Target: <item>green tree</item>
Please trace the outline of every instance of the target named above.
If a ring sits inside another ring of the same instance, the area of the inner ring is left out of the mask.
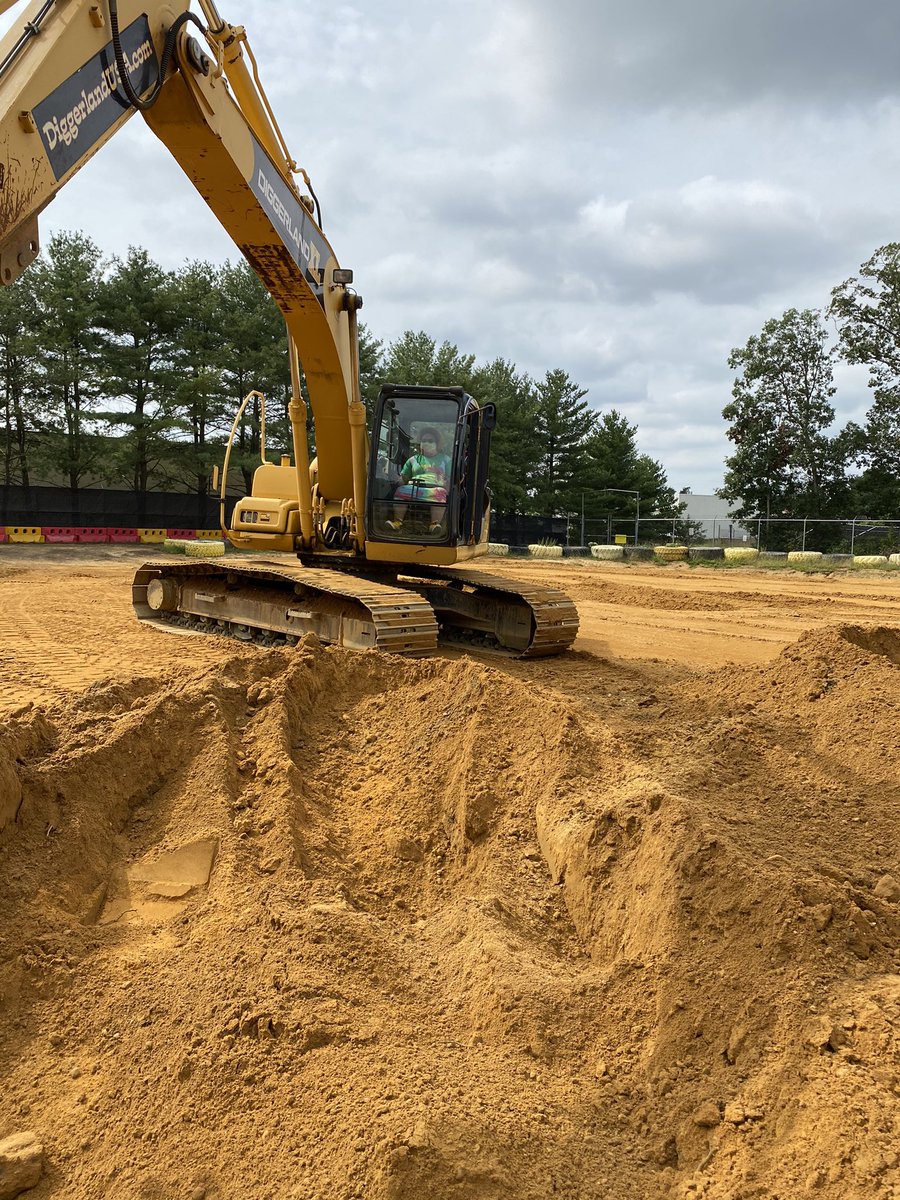
[[[105,338],[100,327],[102,265],[99,250],[92,240],[77,232],[62,232],[51,238],[45,253],[32,267],[36,305],[36,320],[32,345],[36,377],[35,385],[44,398],[52,420],[62,435],[46,441],[50,465],[64,474],[71,489],[78,490],[85,475],[95,470],[103,447],[96,435],[94,412],[101,389],[101,361]]]
[[[632,424],[616,409],[600,416],[584,447],[584,462],[583,510],[588,520],[607,516],[618,526],[624,526],[638,518],[665,517],[669,519],[677,515],[684,506],[677,501],[673,490],[669,485],[661,463],[640,452],[637,445],[638,426]]]
[[[5,486],[18,483],[28,487],[30,482],[29,465],[31,449],[42,423],[43,406],[39,404],[39,393],[33,387],[34,365],[32,332],[36,324],[36,302],[33,284],[33,274],[29,272],[11,286],[0,288],[0,437],[2,441],[2,476]]]
[[[384,382],[399,384],[419,384],[433,386],[461,386],[471,393],[475,364],[475,355],[462,355],[454,344],[445,341],[438,346],[433,338],[423,332],[407,331],[389,345],[384,356]]]
[[[540,457],[540,446],[536,434],[537,402],[533,383],[527,375],[517,373],[514,364],[499,358],[477,370],[472,382],[474,398],[481,404],[494,403],[497,411],[497,423],[491,443],[490,484],[493,496],[493,508],[500,513],[527,512],[530,504],[528,481],[534,477]]]
[[[362,399],[365,404],[370,427],[379,390],[386,378],[385,373],[383,344],[369,330],[364,323],[358,325],[359,335],[360,390]]]
[[[719,494],[737,504],[737,517],[764,515],[827,515],[843,482],[843,466],[826,431],[834,419],[832,369],[834,351],[827,347],[827,335],[819,312],[789,309],[781,317],[768,320],[759,335],[752,336],[744,347],[733,349],[727,363],[737,373],[732,390],[733,399],[722,411],[730,425],[727,434],[737,449],[727,458],[724,485]]]
[[[866,365],[869,372],[868,384],[874,396],[857,449],[857,460],[889,478],[900,476],[900,242],[883,245],[860,267],[859,276],[846,280],[833,290],[830,311],[838,324],[842,354],[850,363]]]
[[[535,427],[539,453],[529,488],[536,513],[551,516],[576,511],[580,502],[580,491],[586,480],[584,446],[595,425],[595,415],[584,400],[588,390],[580,388],[561,368],[547,371],[543,380],[536,384]]]
[[[186,265],[177,275],[175,281],[175,308],[179,333],[173,356],[176,381],[174,393],[175,409],[180,428],[187,437],[178,441],[181,481],[191,483],[198,497],[208,496],[211,467],[219,460],[221,438],[229,421],[226,385],[224,375],[223,319],[226,311],[219,286],[218,273],[210,262],[196,261]]]
[[[177,424],[172,402],[175,380],[172,361],[177,330],[174,279],[149,257],[147,250],[131,247],[125,261],[114,260],[112,272],[101,284],[98,324],[110,335],[103,349],[102,364],[107,397],[120,403],[101,414],[116,434],[114,458],[105,471],[107,479],[124,479],[135,492],[147,492],[152,473],[166,453],[168,436]]]
[[[601,416],[585,445],[585,481],[586,503],[590,511],[601,505],[607,510],[612,502],[628,513],[635,507],[636,499],[621,493],[636,492],[640,494],[640,510],[645,515],[673,515],[674,491],[668,484],[663,467],[647,455],[640,453],[637,446],[638,426],[632,425],[619,411],[611,410]],[[618,494],[620,500],[612,500]]]

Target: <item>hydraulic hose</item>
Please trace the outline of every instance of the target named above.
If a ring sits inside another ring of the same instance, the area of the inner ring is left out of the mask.
[[[111,33],[115,59],[124,95],[131,105],[140,111],[146,111],[157,101],[170,66],[178,32],[186,23],[193,23],[205,34],[205,26],[193,13],[186,11],[177,17],[167,32],[161,61],[157,79],[146,99],[141,99],[134,89],[130,80],[120,36],[117,0],[108,0]]]

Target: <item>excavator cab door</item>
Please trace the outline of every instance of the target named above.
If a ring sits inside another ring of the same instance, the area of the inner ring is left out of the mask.
[[[373,426],[367,495],[366,532],[368,540],[419,545],[458,545],[480,540],[486,509],[489,438],[493,423],[493,405],[482,409],[460,387],[442,388],[386,384],[379,393]]]

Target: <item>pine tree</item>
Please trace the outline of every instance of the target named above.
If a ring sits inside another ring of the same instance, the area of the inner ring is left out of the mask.
[[[28,272],[14,284],[0,289],[0,422],[0,438],[2,442],[2,480],[6,486],[18,483],[27,488],[30,483],[30,454],[38,433],[47,419],[40,391],[33,386],[34,362],[32,335],[37,322],[37,314],[33,272]]]
[[[583,398],[588,392],[578,387],[562,369],[547,371],[545,379],[536,385],[536,430],[539,454],[529,488],[535,512],[550,516],[576,511],[580,502],[580,491],[585,481],[584,445],[595,424],[595,416]]]
[[[36,320],[32,343],[37,387],[45,398],[50,415],[61,435],[46,442],[50,466],[66,475],[69,487],[77,491],[84,476],[95,469],[101,457],[102,443],[97,439],[94,412],[102,384],[101,363],[105,341],[100,327],[102,264],[97,246],[82,233],[61,233],[52,237],[43,256],[32,267],[36,304]]]
[[[518,374],[513,363],[497,359],[476,371],[472,386],[476,400],[481,404],[494,403],[497,411],[497,422],[491,444],[490,479],[494,510],[499,513],[527,512],[529,507],[528,480],[534,477],[540,457],[540,447],[536,432],[537,404],[533,382],[524,374]]]
[[[208,262],[196,261],[186,265],[177,275],[175,281],[175,301],[179,332],[173,360],[177,378],[174,399],[179,425],[189,440],[178,443],[184,482],[190,480],[199,498],[208,495],[211,468],[219,460],[221,451],[218,443],[229,424],[225,369],[226,349],[223,345],[223,319],[225,310],[216,269]]]
[[[120,431],[114,463],[107,464],[106,478],[122,477],[135,492],[146,493],[152,473],[166,452],[166,437],[178,424],[173,409],[174,377],[172,364],[177,326],[173,277],[152,260],[146,250],[132,247],[125,261],[114,260],[112,274],[101,284],[99,324],[109,335],[103,351],[102,362],[108,407],[102,415],[114,432]]]
[[[401,337],[390,343],[385,353],[384,364],[384,382],[398,384],[416,384],[435,386],[461,386],[471,392],[475,361],[475,355],[462,355],[456,346],[446,341],[439,346],[430,336],[423,332],[406,331]]]

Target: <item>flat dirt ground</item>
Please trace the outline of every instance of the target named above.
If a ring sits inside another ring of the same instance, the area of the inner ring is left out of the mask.
[[[641,565],[489,561],[486,570],[560,586],[578,604],[582,633],[567,655],[525,663],[453,652],[422,661],[329,649],[308,638],[288,652],[139,626],[130,609],[130,576],[147,554],[134,548],[1,547],[0,571],[0,1138],[29,1133],[43,1149],[42,1177],[27,1197],[72,1200],[605,1200],[900,1199],[900,574],[821,575]]]

